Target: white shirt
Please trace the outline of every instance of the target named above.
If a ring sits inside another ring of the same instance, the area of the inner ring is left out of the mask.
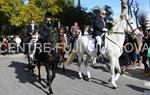
[[[15,41],[17,45],[18,46],[19,46],[21,42],[21,38],[17,37],[16,36]]]
[[[33,31],[34,29],[35,24],[31,24],[32,28]]]

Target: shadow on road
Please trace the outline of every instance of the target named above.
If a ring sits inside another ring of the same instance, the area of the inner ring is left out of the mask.
[[[59,67],[57,69],[57,74],[60,74],[70,78],[74,80],[77,79],[79,79],[78,74],[78,72],[73,70],[68,69],[66,68],[65,72],[63,72],[63,68]]]
[[[133,68],[129,68],[125,71],[129,73],[124,75],[127,76],[128,76],[133,78],[142,80],[146,81],[150,81],[150,77],[148,77],[144,76],[144,69],[140,68],[136,68],[132,69]],[[90,65],[91,68],[101,70],[105,72],[108,72],[109,73],[105,68],[104,66],[97,64],[95,65]]]
[[[103,67],[105,66],[95,65],[90,65],[90,67],[94,69],[98,69],[104,71],[105,72],[109,72]]]
[[[134,90],[141,92],[143,92],[143,94],[146,90],[149,91],[150,91],[150,89],[145,88],[136,86],[129,84],[126,85],[126,86]],[[148,93],[148,95],[149,95],[149,94]]]
[[[99,79],[93,78],[92,77],[91,82],[107,87],[108,88],[109,88],[113,89],[114,88],[110,86],[109,83]]]
[[[130,73],[126,76],[130,76],[130,77],[142,80],[150,81],[150,77],[145,77],[144,74],[144,70],[140,68],[135,68],[137,69],[127,69],[127,72]]]
[[[48,95],[49,93],[43,89],[43,88],[36,84],[39,83],[38,78],[38,76],[34,74],[33,73],[26,70],[27,66],[27,64],[25,63],[12,61],[10,65],[7,67],[15,68],[15,73],[17,74],[16,78],[19,79],[19,82],[24,84],[25,83],[29,83],[41,90]]]

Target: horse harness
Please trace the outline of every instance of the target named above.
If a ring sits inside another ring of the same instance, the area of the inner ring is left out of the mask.
[[[127,19],[126,20],[127,24],[128,24],[132,31],[131,33],[134,33],[135,32],[137,28],[135,29],[133,29],[133,28]],[[117,43],[110,39],[111,38],[106,37],[107,39],[116,45],[121,49],[123,48],[121,47],[117,44]],[[119,34],[124,35],[126,33],[122,32],[111,32],[114,34]],[[104,35],[104,34],[105,33],[101,34]]]

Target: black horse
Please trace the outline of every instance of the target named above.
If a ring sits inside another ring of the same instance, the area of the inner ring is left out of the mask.
[[[49,94],[52,94],[53,93],[51,85],[53,80],[54,80],[56,72],[57,66],[60,61],[60,59],[59,61],[60,57],[57,49],[57,45],[59,38],[59,34],[57,28],[56,30],[49,32],[49,38],[48,36],[49,41],[48,42],[47,47],[51,47],[49,49],[51,50],[46,50],[49,52],[46,52],[44,51],[46,47],[45,48],[46,44],[45,46],[44,44],[41,40],[42,46],[42,52],[41,52],[37,50],[36,54],[35,52],[35,57],[37,60],[38,72],[39,72],[38,76],[40,81],[41,81],[41,76],[40,71],[41,63],[45,63],[42,65],[44,65],[47,73],[47,86],[49,86]],[[51,72],[53,73],[50,73]]]
[[[33,71],[34,67],[37,66],[38,68],[38,78],[41,83],[41,76],[40,69],[42,65],[45,66],[46,71],[47,75],[47,79],[46,83],[49,89],[49,94],[51,95],[53,93],[51,85],[53,80],[54,80],[56,72],[57,66],[59,64],[60,60],[59,61],[60,57],[57,49],[57,44],[59,39],[59,35],[58,30],[58,29],[51,31],[50,30],[47,38],[47,39],[43,41],[43,38],[39,38],[39,39],[36,44],[36,47],[33,47],[37,49],[36,50],[34,54],[34,59],[32,60],[31,58],[30,61],[34,63],[29,64],[29,70]],[[41,46],[38,46],[39,45]]]

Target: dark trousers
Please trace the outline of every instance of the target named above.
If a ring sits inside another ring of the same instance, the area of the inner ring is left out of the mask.
[[[143,56],[143,58],[142,62],[144,65],[145,72],[148,68],[148,66],[146,62],[147,61],[147,57],[145,56]]]

